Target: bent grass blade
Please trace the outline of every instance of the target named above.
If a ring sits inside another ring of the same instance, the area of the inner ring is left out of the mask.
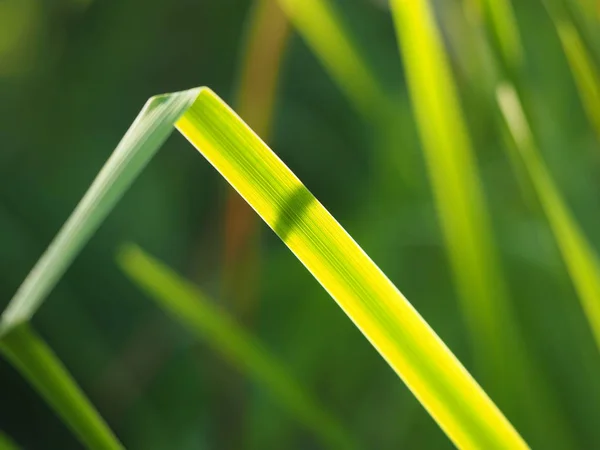
[[[68,268],[77,255],[118,201],[131,183],[173,130],[173,122],[197,96],[197,89],[181,93],[150,98],[92,184],[65,224],[19,288],[0,318],[0,347],[2,352],[13,365],[40,393],[89,448],[96,449],[117,449],[122,447],[54,354],[31,330],[27,323]]]
[[[195,102],[176,124],[178,129],[251,205],[331,295],[404,381],[453,441],[463,448],[526,448],[526,444],[449,350],[403,296],[348,234],[272,151],[210,90],[202,89]]]
[[[287,167],[233,111],[207,87],[153,98],[134,123],[81,202],[10,304],[2,319],[4,334],[30,317],[144,165],[168,135],[174,119],[178,129],[224,177],[278,235],[330,294],[401,378],[450,438],[461,448],[527,448],[526,444],[508,421],[456,358],[407,300],[347,233]]]
[[[0,318],[0,338],[16,326],[30,319],[46,297],[54,287],[85,244],[91,237],[136,177],[172,132],[172,124],[193,101],[198,93],[197,89],[180,93],[153,97],[148,101],[67,221],[24,281]]]
[[[215,305],[195,286],[183,279],[162,263],[148,255],[138,247],[133,245],[125,245],[118,254],[118,263],[126,275],[152,298],[170,315],[200,339],[204,340],[218,352],[222,354],[243,373],[254,379],[272,393],[273,397],[285,407],[302,423],[319,437],[324,445],[329,448],[357,448],[353,441],[335,419],[325,412],[321,406],[303,390],[287,372],[284,367],[267,352],[262,344],[250,334],[246,333],[230,316]]]

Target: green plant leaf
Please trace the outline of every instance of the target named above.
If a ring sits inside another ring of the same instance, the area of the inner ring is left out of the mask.
[[[379,120],[383,114],[388,114],[391,104],[383,88],[347,32],[335,7],[330,0],[278,0],[281,6],[294,26],[306,41],[332,78],[351,102],[357,111],[370,121]]]
[[[19,288],[0,318],[0,344],[9,361],[29,380],[90,448],[104,449],[120,447],[98,415],[89,404],[70,376],[50,350],[28,327],[27,323],[60,279],[69,266],[135,178],[173,130],[173,123],[195,98],[198,90],[191,90],[182,93],[152,97],[146,104],[65,224]],[[82,407],[79,417],[77,410]],[[44,369],[44,364],[48,364],[48,369]]]
[[[56,282],[116,200],[122,193],[157,146],[169,134],[167,129],[178,116],[176,127],[244,198],[276,233],[330,294],[402,379],[432,416],[455,443],[464,448],[526,448],[526,444],[494,404],[435,333],[406,299],[348,234],[287,167],[233,111],[207,87],[160,97],[150,124],[145,126],[146,134],[140,134],[141,127],[149,116],[146,108],[116,150],[117,163],[111,158],[57,238],[58,245],[54,242],[28,279],[44,281],[44,289],[21,290],[9,306],[9,310],[20,310],[13,305],[26,304],[28,314],[15,316],[24,320],[30,317],[35,308]],[[122,162],[123,153],[146,156]],[[10,328],[17,321],[13,312],[6,321]],[[97,193],[110,192],[112,202],[97,200],[106,198]],[[88,232],[73,232],[73,222]],[[129,168],[125,162],[134,160],[139,163]],[[61,264],[48,264],[49,259]],[[33,291],[34,307],[30,306]]]
[[[582,37],[566,6],[562,5],[560,1],[544,0],[546,8],[554,24],[573,76],[582,103],[586,114],[599,140],[600,140],[600,72],[592,55]]]
[[[291,33],[291,26],[276,0],[255,0],[247,20],[247,30],[242,39],[243,47],[235,105],[236,109],[240,115],[263,139],[268,140],[271,133],[282,62],[286,51]],[[252,322],[251,318],[258,308],[258,281],[261,263],[260,258],[260,229],[258,225],[259,218],[243,199],[233,189],[228,189],[224,218],[223,277],[221,300],[230,305],[235,312],[234,316],[240,318],[245,323]]]
[[[426,0],[405,1],[394,0],[392,8],[413,105],[422,138],[423,146],[443,231],[461,299],[463,313],[466,317],[480,370],[489,372],[485,378],[496,378],[512,377],[516,368],[501,369],[502,362],[512,354],[511,346],[519,344],[512,326],[514,322],[493,242],[491,229],[472,147],[449,66],[429,4]],[[498,377],[499,371],[504,373],[504,377]]]
[[[0,340],[0,351],[11,363],[35,388],[88,448],[93,449],[110,450],[123,448],[119,442],[53,352],[31,328],[28,323],[22,323],[14,328]]]
[[[197,94],[197,89],[181,93],[152,97],[148,101],[63,227],[22,284],[3,313],[0,319],[0,338],[16,326],[29,320],[59,280],[80,251],[121,197],[125,191],[170,134],[173,128],[173,123],[178,117],[194,100]]]
[[[544,211],[546,215],[569,273],[580,299],[584,311],[599,349],[600,349],[600,263],[597,254],[590,243],[586,238],[569,210],[539,152],[520,102],[515,90],[509,84],[501,84],[497,90],[497,98],[507,126],[526,167]]]
[[[420,131],[441,224],[461,301],[461,308],[469,330],[477,371],[482,377],[484,385],[512,418],[536,431],[537,440],[545,440],[548,423],[552,423],[560,442],[571,442],[569,433],[563,433],[564,421],[554,398],[526,347],[512,308],[492,237],[492,230],[485,204],[473,149],[446,53],[428,0],[393,0],[391,4],[414,110]]]
[[[500,56],[500,59],[504,68],[513,74],[518,70],[522,63],[523,59],[523,52],[520,35],[516,19],[511,0],[469,0],[476,3],[476,11],[482,15],[487,25],[486,29],[491,31],[491,39]]]
[[[494,448],[509,445],[514,448],[525,447],[523,441],[449,351],[402,295],[335,220],[269,148],[210,90],[202,90],[194,104],[177,122],[177,127],[246,200],[279,236],[343,309],[399,375],[452,439],[461,445]]]
[[[156,301],[158,305],[200,339],[204,340],[218,352],[222,354],[243,373],[254,379],[266,389],[303,424],[315,433],[328,448],[355,448],[353,441],[333,417],[326,413],[321,406],[302,389],[279,362],[273,358],[260,342],[242,329],[228,314],[221,310],[212,302],[195,286],[180,277],[162,263],[151,257],[135,245],[127,245],[122,248],[118,256],[119,265],[128,277]]]

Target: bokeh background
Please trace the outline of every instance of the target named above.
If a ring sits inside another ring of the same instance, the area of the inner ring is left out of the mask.
[[[267,393],[203,342],[198,341],[165,314],[121,273],[114,260],[119,244],[133,241],[192,281],[232,316],[240,315],[231,297],[242,291],[254,297],[252,317],[237,318],[366,449],[451,448],[451,444],[394,373],[314,279],[268,228],[259,223],[260,247],[249,263],[256,271],[251,280],[226,276],[227,204],[231,195],[222,177],[176,132],[118,205],[32,321],[127,447],[137,449],[320,448],[317,440]],[[235,107],[252,2],[248,0],[0,0],[0,307],[4,307],[91,182],[149,96],[206,84]],[[395,283],[470,370],[474,366],[411,110],[390,14],[383,0],[336,0],[345,22],[388,94],[398,104],[398,120],[385,129],[362,119],[302,39],[293,30],[286,41],[268,141],[280,156]],[[555,393],[578,448],[600,448],[600,357],[547,223],[538,209],[530,209],[505,153],[495,118],[485,99],[461,0],[434,2],[469,123],[511,299],[528,345]],[[542,153],[575,215],[595,249],[600,245],[600,146],[585,115],[555,29],[539,0],[519,0],[514,3],[528,62],[524,74]],[[71,433],[13,368],[0,359],[0,428],[24,449],[81,448]],[[398,158],[397,173],[382,155]]]

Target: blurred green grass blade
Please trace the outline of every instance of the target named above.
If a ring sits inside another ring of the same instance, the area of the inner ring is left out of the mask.
[[[559,437],[557,446],[571,442],[570,433],[563,432],[564,422],[553,397],[540,376],[540,372],[526,350],[510,301],[492,238],[492,231],[479,178],[474,154],[445,51],[428,0],[393,0],[392,8],[412,101],[421,135],[435,198],[461,303],[462,312],[466,319],[477,370],[490,393],[519,423],[535,430],[537,439],[545,440],[547,423],[552,423]]]
[[[247,20],[247,30],[242,39],[243,44],[240,73],[235,103],[236,110],[255,132],[266,140],[270,138],[282,62],[291,34],[291,27],[277,0],[255,0]],[[233,189],[228,189],[224,218],[223,273],[223,289],[222,300],[233,307],[236,316],[245,324],[251,322],[259,303],[257,297],[259,273],[261,269],[260,250],[259,219],[247,203]]]
[[[588,17],[592,21],[597,24],[600,19],[600,5],[597,0],[572,0],[576,2],[576,6],[580,8]]]
[[[277,0],[292,24],[324,67],[334,82],[365,121],[374,128],[373,157],[377,168],[376,184],[372,189],[392,194],[398,190],[399,176],[405,187],[415,187],[416,175],[412,169],[414,165],[413,154],[403,148],[406,138],[410,133],[398,118],[404,113],[403,104],[386,89],[359,47],[352,34],[344,24],[343,11],[333,0]]]
[[[324,411],[321,406],[304,391],[285,370],[264,348],[253,336],[247,333],[230,317],[215,305],[195,286],[183,279],[163,264],[148,255],[135,245],[127,245],[119,252],[118,261],[122,270],[167,312],[199,338],[204,340],[218,352],[222,354],[243,373],[253,378],[262,385],[305,426],[316,434],[327,448],[356,448],[354,442],[336,420]]]
[[[62,276],[81,249],[97,229],[125,191],[170,134],[173,128],[173,123],[195,98],[197,91],[193,90],[180,93],[153,97],[148,101],[63,227],[22,284],[3,313],[0,320],[0,337],[19,324],[28,321]]]
[[[19,448],[15,442],[7,435],[1,431],[0,432],[0,450],[18,450]]]
[[[291,32],[290,25],[277,0],[255,0],[248,21],[248,31],[244,34],[239,83],[235,102],[237,111],[250,127],[265,140],[270,135],[273,121],[276,96],[279,83],[282,62]]]
[[[227,105],[208,89],[202,89],[195,102],[175,125],[181,132],[248,202],[278,235],[330,294],[405,382],[419,400],[454,442],[461,448],[527,448],[526,444],[448,349],[404,297],[335,220],[283,163],[237,116]]]
[[[107,450],[123,448],[56,356],[37,334],[33,331],[27,323],[22,323],[14,328],[0,340],[0,352],[6,357],[45,399],[77,436],[89,449]]]
[[[600,72],[592,55],[589,51],[579,31],[566,10],[550,0],[545,0],[544,3],[555,26],[565,55],[575,81],[578,92],[586,114],[599,140],[600,138]]]
[[[559,248],[582,304],[583,309],[588,320],[597,345],[600,350],[600,264],[597,254],[582,232],[569,210],[550,174],[538,150],[525,115],[516,93],[508,84],[498,86],[497,98],[507,126],[517,147],[526,167],[557,242]]]
[[[466,317],[480,368],[488,371],[486,379],[498,378],[499,363],[511,353],[508,349],[514,340],[511,332],[513,321],[491,236],[491,230],[472,148],[465,122],[461,114],[459,102],[447,59],[428,2],[424,0],[405,1],[395,0],[391,4],[413,104],[423,143],[423,148],[450,257],[462,301],[462,309]]]
[[[477,0],[480,5],[480,9],[484,16],[492,35],[492,39],[501,57],[502,62],[506,70],[513,74],[518,70],[522,63],[523,57],[523,50],[519,31],[514,11],[511,0]]]
[[[278,0],[294,26],[306,41],[332,78],[348,98],[358,112],[370,121],[377,120],[384,114],[388,114],[390,103],[385,92],[363,56],[357,51],[357,47],[345,29],[334,4],[329,0]]]

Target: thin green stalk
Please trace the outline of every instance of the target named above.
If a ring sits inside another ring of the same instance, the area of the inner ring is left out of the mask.
[[[15,327],[0,340],[0,351],[45,399],[85,445],[91,449],[119,449],[123,448],[116,438],[54,353],[30,327],[26,322]]]
[[[463,5],[468,8],[471,2],[484,2],[488,5],[486,9],[487,13],[481,8],[474,11],[465,11],[469,25],[475,25],[467,33],[470,38],[478,43],[474,45],[481,67],[486,63],[485,70],[481,70],[477,81],[485,80],[485,95],[493,98],[496,85],[501,79],[512,83],[517,90],[523,83],[523,70],[525,63],[523,52],[523,47],[511,0],[465,0]],[[524,200],[529,208],[535,208],[535,195],[521,160],[515,153],[512,145],[504,146],[508,151],[508,157]],[[496,32],[495,36],[489,37],[489,30],[495,29],[493,15],[501,15],[495,22],[505,22],[507,31],[503,33]],[[503,4],[494,14],[489,13],[494,9],[489,4],[495,2]],[[515,48],[512,52],[502,51],[503,48]],[[503,140],[510,140],[510,136],[502,136]],[[525,89],[519,89],[521,94],[527,93]],[[511,57],[512,54],[519,57]],[[468,55],[473,59],[473,55]]]
[[[511,359],[512,347],[518,344],[513,327],[514,323],[496,253],[492,241],[492,235],[474,156],[466,125],[461,113],[458,98],[447,60],[428,2],[424,0],[405,1],[393,0],[392,7],[412,100],[422,138],[425,155],[451,262],[462,301],[462,310],[466,317],[480,370],[486,373],[485,379],[502,379],[506,386],[497,389],[501,392],[514,386],[514,372],[519,370],[503,363]],[[505,392],[504,398],[512,397]]]
[[[148,255],[136,246],[128,245],[123,247],[119,253],[118,260],[120,266],[127,276],[157,302],[157,304],[198,338],[205,341],[234,365],[243,373],[254,379],[273,394],[273,398],[278,401],[305,426],[316,434],[326,448],[356,448],[353,440],[333,417],[328,414],[291,376],[279,362],[273,358],[260,342],[250,334],[246,333],[235,321],[209,299],[195,286],[183,279],[163,264]]]
[[[342,11],[330,0],[277,0],[288,17],[295,29],[304,40],[335,83],[346,97],[354,109],[373,130],[374,139],[371,143],[374,151],[372,156],[375,163],[374,185],[370,188],[377,192],[376,197],[381,198],[381,193],[388,193],[396,191],[401,180],[405,187],[415,187],[414,155],[404,147],[406,136],[410,136],[399,117],[406,112],[401,100],[390,94],[380,81],[368,60],[360,50],[351,33],[344,24]],[[397,195],[392,202],[397,201]]]
[[[417,117],[443,231],[462,304],[461,309],[466,318],[478,371],[494,399],[504,406],[511,417],[519,418],[519,423],[530,423],[540,441],[545,442],[546,432],[540,430],[542,424],[552,423],[559,439],[559,446],[571,441],[569,433],[563,433],[564,423],[551,395],[526,349],[512,308],[492,237],[492,231],[485,205],[473,150],[446,55],[429,4],[428,0],[414,0],[409,3],[402,0],[393,0],[392,7],[414,109]]]
[[[469,14],[476,17],[479,23],[483,25],[483,29],[489,36],[495,51],[500,56],[498,59],[505,73],[513,78],[519,73],[523,60],[523,49],[516,18],[511,0],[464,0],[464,4]]]
[[[532,133],[516,92],[509,84],[503,84],[498,87],[497,94],[497,99],[507,126],[512,136],[527,169],[549,222],[562,255],[581,301],[582,306],[599,349],[600,349],[600,263],[596,252],[581,230],[568,208],[549,172],[538,150]]]
[[[238,112],[251,128],[264,138],[271,134],[276,95],[281,71],[281,65],[289,39],[291,30],[287,17],[281,9],[277,0],[256,0],[248,20],[248,28],[244,36],[240,72],[240,77],[235,104]]]
[[[250,126],[264,139],[270,138],[277,90],[279,82],[282,61],[290,36],[290,25],[277,0],[255,0],[247,20],[247,29],[242,38],[242,48],[240,66],[240,76],[235,103],[239,113]],[[247,327],[251,327],[259,307],[259,284],[261,268],[259,219],[249,205],[233,189],[229,188],[225,207],[224,228],[222,300],[228,305],[230,311]],[[244,439],[242,431],[245,418],[247,397],[243,388],[243,380],[236,376],[230,376],[228,385],[220,387],[223,391],[236,393],[234,405],[224,402],[220,405],[223,416],[227,418],[222,435],[231,442],[222,445],[238,447]]]
[[[340,14],[330,0],[278,0],[282,8],[300,34],[306,41],[332,78],[345,94],[357,111],[370,122],[377,122],[382,116],[389,113],[391,103],[386,93],[364,58],[357,50],[355,44],[343,25]]]
[[[565,6],[561,6],[560,2],[549,0],[545,0],[544,4],[555,26],[564,52],[575,81],[576,86],[587,117],[595,132],[600,141],[600,72],[593,57]]]

